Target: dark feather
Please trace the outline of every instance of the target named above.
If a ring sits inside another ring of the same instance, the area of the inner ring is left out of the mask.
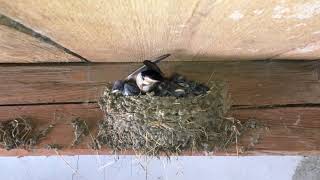
[[[147,69],[146,65],[142,65],[144,66],[140,67],[127,76],[127,78],[124,78],[127,80],[134,79],[138,73],[143,72],[141,71],[147,70]],[[156,64],[160,62],[170,56],[172,54],[165,54],[163,55],[158,57],[150,61]]]
[[[154,63],[148,60],[146,60],[143,62],[145,66],[146,66],[148,70],[152,70],[155,71],[161,75],[163,75],[163,74],[159,67]]]
[[[160,81],[164,81],[162,80],[164,79],[162,75],[156,71],[152,70],[145,70],[147,71],[142,71],[141,74],[143,78],[146,77],[146,76],[151,78],[152,79]]]
[[[124,81],[120,80],[116,80],[118,81],[115,81],[113,85],[112,90],[113,93],[120,92],[120,94],[123,90],[124,86]]]
[[[134,83],[130,82],[126,82],[125,84],[124,82],[124,86],[123,95],[127,96],[131,96],[138,95],[140,94],[140,90],[138,86]]]

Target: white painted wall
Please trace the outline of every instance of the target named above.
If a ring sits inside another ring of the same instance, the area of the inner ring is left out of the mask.
[[[146,179],[146,172],[143,168],[147,167],[147,178],[151,180],[194,180],[196,179],[203,180],[291,180],[295,170],[302,157],[294,156],[268,156],[236,157],[174,157],[169,162],[166,158],[156,159],[147,159],[144,157],[139,158],[135,156],[121,156],[117,158],[117,156],[62,156],[64,157],[55,156],[47,157],[42,156],[38,157],[24,157],[20,158],[12,157],[0,157],[0,180],[70,180],[74,179],[101,180],[123,180],[136,179],[134,180]],[[78,163],[78,172],[76,175],[71,168],[77,169],[77,161]],[[69,163],[72,168],[67,165],[65,161]]]

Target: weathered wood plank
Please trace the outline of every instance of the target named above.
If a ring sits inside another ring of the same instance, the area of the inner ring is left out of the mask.
[[[320,120],[319,116],[320,108],[318,107],[309,108],[303,107],[295,108],[283,108],[261,109],[245,109],[232,111],[233,116],[243,121],[250,119],[254,119],[265,125],[268,129],[259,132],[258,143],[253,145],[249,150],[245,151],[242,155],[255,155],[268,154],[303,155],[320,154]],[[38,128],[42,128],[51,123],[56,122],[56,126],[53,130],[35,149],[30,151],[22,150],[14,150],[8,151],[1,149],[0,156],[11,155],[17,156],[28,155],[55,155],[56,152],[52,150],[45,150],[44,145],[51,143],[56,143],[64,145],[64,149],[59,152],[62,154],[68,154],[72,155],[79,154],[96,154],[97,152],[89,148],[88,143],[92,141],[90,137],[85,138],[83,142],[72,149],[70,145],[73,139],[73,133],[71,125],[71,120],[77,117],[81,117],[87,121],[93,136],[95,135],[95,131],[96,123],[102,118],[102,114],[96,104],[68,104],[70,105],[14,106],[0,106],[0,121],[21,116],[28,117],[34,119]],[[252,136],[250,132],[243,135],[238,146],[249,146]],[[217,152],[216,155],[235,155],[235,148],[231,148],[228,152]],[[110,154],[113,152],[110,149],[106,148],[98,152],[101,154]],[[204,155],[200,152],[185,152],[186,155]],[[133,154],[133,152],[122,152],[128,154]]]
[[[306,59],[304,60],[311,59],[320,59],[320,41],[316,41],[311,43],[310,43],[303,47],[294,49],[285,53],[282,54],[274,58],[283,59],[289,58],[294,59]],[[320,34],[320,31],[318,31],[317,34]]]
[[[24,0],[1,0],[0,11],[13,18],[53,39],[88,59],[103,62],[131,62],[148,58],[170,52],[176,55],[181,60],[194,60],[205,59],[209,60],[258,59],[281,58],[299,58],[318,59],[320,54],[320,47],[318,43],[309,48],[314,43],[320,41],[319,27],[320,23],[319,19],[320,13],[318,0],[303,1],[299,0],[281,1],[276,0],[266,1],[229,0],[219,1],[206,0],[200,1],[189,0],[163,1],[149,1],[141,0],[115,1],[93,0],[89,1],[67,0],[29,0],[27,4]]]
[[[34,62],[32,63],[39,62],[80,62],[82,61],[78,58],[66,53],[60,49],[57,48],[52,45],[48,44],[37,39],[31,36],[18,31],[14,29],[1,24],[1,14],[0,16],[0,63],[25,63]]]
[[[259,143],[254,146],[254,151],[251,151],[252,153],[257,152],[263,153],[288,154],[308,154],[310,155],[314,153],[319,154],[320,146],[320,126],[319,107],[308,108],[306,107],[299,107],[293,108],[288,107],[286,108],[258,109],[236,110],[233,112],[234,116],[241,120],[254,119],[266,125],[269,129],[261,137],[260,135]],[[247,139],[243,140],[247,142]]]
[[[168,74],[175,72],[180,73],[191,79],[197,80],[203,82],[207,82],[212,74],[214,78],[219,78],[225,80],[228,84],[229,89],[233,101],[233,105],[246,106],[282,105],[293,104],[320,104],[319,61],[243,61],[241,62],[167,62],[161,64],[163,70]],[[95,102],[100,95],[105,84],[114,80],[123,78],[140,64],[54,64],[40,65],[42,64],[29,65],[25,64],[23,65],[0,65],[0,104],[4,105],[13,104],[58,103],[83,102]]]
[[[42,154],[42,152],[46,153],[55,154],[54,150],[46,151],[45,145],[49,143],[56,143],[66,146],[66,152],[74,153],[81,152],[87,154],[91,154],[88,152],[95,152],[86,145],[90,142],[90,138],[84,139],[83,143],[75,148],[71,148],[71,144],[73,141],[74,136],[72,127],[70,123],[75,117],[80,117],[86,120],[88,125],[90,129],[95,126],[98,121],[102,119],[102,114],[97,105],[95,104],[90,104],[74,105],[70,104],[68,105],[56,105],[14,106],[4,106],[0,107],[0,120],[4,121],[4,120],[13,118],[18,117],[28,117],[32,119],[34,124],[40,129],[42,128],[46,128],[49,124],[56,123],[56,127],[52,131],[45,140],[44,140],[38,145],[34,151],[28,152],[24,150],[17,150],[7,151],[3,149],[0,150],[0,155],[13,155],[17,156],[30,154],[38,155]],[[90,133],[94,133],[93,129]]]

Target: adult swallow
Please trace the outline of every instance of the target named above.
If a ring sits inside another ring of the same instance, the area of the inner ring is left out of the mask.
[[[164,75],[163,73],[157,65],[156,63],[157,63],[166,58],[170,56],[170,54],[166,54],[159,57],[152,61],[146,60],[143,62],[144,66],[143,66],[129,75],[128,78],[129,79],[134,79],[137,85],[142,92],[149,92],[154,88],[156,84],[164,80]]]
[[[151,61],[147,60],[146,59],[143,63],[144,65],[134,71],[130,74],[123,80],[118,80],[114,82],[112,90],[112,93],[121,93],[126,96],[132,95],[136,95],[140,94],[140,90],[143,92],[148,92],[152,90],[157,83],[162,81],[164,78],[164,76],[160,69],[156,64],[157,63],[170,56],[170,54],[165,54]]]

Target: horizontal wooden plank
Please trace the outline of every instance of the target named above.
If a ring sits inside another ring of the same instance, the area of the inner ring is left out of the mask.
[[[191,79],[206,83],[211,77],[226,80],[233,101],[233,105],[240,106],[254,106],[298,104],[316,104],[320,103],[320,67],[318,61],[248,61],[237,62],[165,62],[161,63],[162,69],[168,74],[175,72],[180,73]],[[0,105],[55,103],[95,102],[101,94],[102,90],[106,83],[123,78],[140,65],[136,63],[124,64],[101,63],[95,64],[82,64],[35,64],[31,65],[25,64],[20,65],[0,64]]]
[[[7,26],[9,22],[7,18],[4,18],[0,13],[0,63],[19,63],[54,62],[82,62],[79,58],[75,57],[52,45],[42,41],[34,37],[23,32],[17,31],[16,29]]]
[[[55,40],[88,59],[101,62],[131,62],[136,61],[170,52],[175,54],[181,60],[197,60],[207,57],[211,60],[256,59],[283,58],[294,58],[298,57],[314,59],[320,58],[320,45],[307,47],[320,40],[319,2],[315,0],[303,1],[299,0],[281,1],[275,0],[265,1],[229,0],[219,1],[205,0],[201,1],[189,0],[172,0],[150,1],[140,0],[112,1],[92,0],[88,1],[70,0],[28,0],[28,4],[23,0],[0,0],[0,11],[7,15]],[[181,58],[186,56],[190,58]]]
[[[234,116],[241,120],[253,119],[261,123],[266,125],[269,129],[265,131],[259,138],[259,143],[255,144],[254,149],[251,153],[255,154],[256,152],[270,154],[291,154],[295,155],[302,154],[308,155],[315,154],[319,154],[320,146],[320,126],[319,107],[310,108],[304,107],[289,107],[285,108],[256,109],[236,110],[233,113]],[[245,142],[248,142],[248,139],[244,139]]]
[[[48,135],[35,149],[30,151],[20,150],[15,150],[7,151],[3,149],[0,150],[0,155],[13,155],[17,156],[24,155],[41,155],[43,151],[45,156],[46,153],[52,154],[56,153],[52,150],[46,150],[45,145],[53,143],[57,143],[62,145],[66,147],[66,152],[74,153],[81,152],[88,154],[95,152],[86,145],[90,142],[90,138],[85,138],[82,144],[81,144],[75,148],[70,148],[74,138],[73,129],[71,125],[71,121],[76,118],[79,117],[83,118],[87,123],[90,129],[95,127],[97,122],[102,119],[102,114],[100,110],[96,104],[83,104],[81,105],[56,105],[14,106],[4,106],[0,107],[0,120],[2,121],[18,117],[27,117],[31,119],[35,126],[39,129],[46,128],[50,124],[55,123],[56,125]],[[90,133],[94,133],[93,129]],[[111,151],[105,150],[109,153]]]
[[[253,133],[251,132],[244,134],[239,143],[239,147],[251,147],[239,155],[259,155],[266,154],[303,155],[320,154],[320,116],[319,118],[320,107],[314,107],[310,108],[304,107],[298,107],[294,108],[246,109],[234,110],[230,113],[243,122],[250,119],[254,119],[267,127],[261,131]],[[74,137],[71,125],[71,122],[74,118],[79,117],[87,121],[91,134],[95,136],[95,128],[98,121],[102,119],[102,114],[97,105],[93,103],[88,104],[49,105],[17,106],[0,106],[0,119],[1,121],[22,116],[32,118],[39,129],[46,127],[49,123],[56,123],[56,126],[50,134],[34,149],[28,151],[19,149],[7,151],[3,149],[0,152],[0,156],[49,155],[56,155],[56,152],[52,150],[45,150],[44,145],[52,143],[59,143],[65,147],[58,153],[71,155],[80,154],[112,154],[111,149],[105,148],[99,151],[92,150],[87,144],[92,141],[90,136],[86,137],[82,143],[75,147],[70,147]],[[235,155],[235,149],[233,146],[229,151],[223,152],[218,152],[212,155]],[[203,155],[203,152],[184,152],[185,155]],[[257,135],[258,135],[258,143],[250,144]],[[133,154],[134,152],[128,151],[123,154]]]

